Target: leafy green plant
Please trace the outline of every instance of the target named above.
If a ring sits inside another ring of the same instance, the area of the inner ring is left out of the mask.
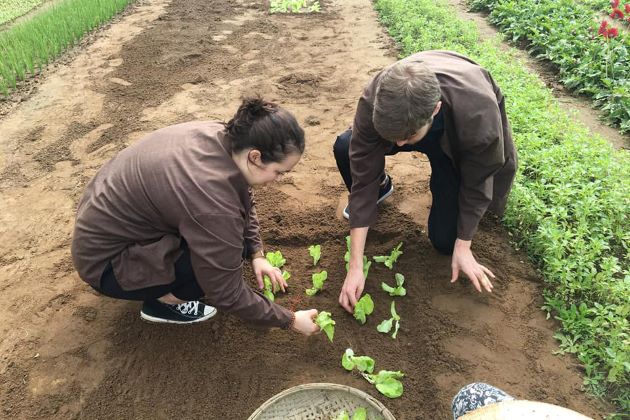
[[[333,341],[335,326],[336,322],[331,318],[331,312],[321,311],[318,315],[315,320],[315,322],[320,328],[327,336],[331,343]]]
[[[396,287],[392,287],[384,282],[381,283],[382,290],[389,293],[390,296],[399,296],[401,297],[406,295],[406,290],[403,286],[405,279],[403,275],[399,273],[396,273],[395,276],[396,283]]]
[[[358,407],[354,412],[351,418],[350,417],[348,413],[344,410],[339,413],[333,420],[366,420],[367,418],[367,409],[363,407]]]
[[[349,269],[350,252],[351,246],[351,238],[350,236],[346,236],[346,242],[347,248],[346,252],[344,256],[344,260],[346,263],[345,267],[347,272]],[[366,280],[372,263],[366,256],[363,256],[363,273]]]
[[[401,250],[403,243],[401,242],[391,251],[390,255],[386,256],[374,256],[373,259],[377,262],[382,263],[391,270],[393,267],[394,263],[396,263],[399,256],[403,254]]]
[[[33,9],[46,1],[47,0],[21,0],[15,1],[15,0],[7,2],[3,0],[4,1],[0,1],[0,25],[1,25],[27,13]]]
[[[281,268],[286,263],[286,259],[282,255],[281,251],[277,251],[273,252],[269,252],[266,254],[266,258],[273,267]]]
[[[286,262],[286,260],[283,256],[280,250],[273,252],[269,252],[265,255],[267,260],[273,267],[282,268]],[[267,297],[271,301],[275,301],[275,294],[277,291],[273,286],[270,278],[266,275],[263,278],[264,287],[263,291],[263,295]],[[282,275],[285,281],[288,280],[291,276],[289,272],[283,269]]]
[[[358,320],[361,324],[365,324],[366,320],[366,317],[372,313],[374,309],[374,304],[372,299],[369,294],[365,294],[365,295],[361,297],[354,307],[354,315],[353,313],[354,318]]]
[[[587,4],[581,0],[540,0],[533,2],[526,0],[473,0],[471,4],[473,9],[490,11],[489,20],[496,25],[514,42],[527,42],[529,52],[536,57],[548,60],[556,66],[562,81],[568,88],[592,97],[596,106],[600,107],[605,113],[608,121],[619,126],[621,132],[630,132],[630,35],[613,27],[607,28],[608,22],[602,21],[598,30],[594,15],[593,4]]]
[[[376,387],[378,391],[389,398],[396,398],[401,396],[404,390],[400,380],[405,376],[403,372],[399,371],[392,371],[382,370],[375,374],[373,373],[375,365],[374,360],[367,356],[355,356],[352,349],[348,347],[342,356],[342,365],[347,371],[351,371],[356,368],[365,379]]]
[[[320,272],[312,274],[312,281],[313,287],[305,290],[305,293],[309,296],[314,296],[317,292],[323,288],[324,283],[327,278],[327,271],[324,270]]]
[[[316,266],[321,256],[321,245],[317,244],[319,245],[312,245],[308,248],[310,256],[313,258],[313,266]]]
[[[395,306],[395,301],[392,301],[390,309],[392,317],[389,319],[383,321],[377,326],[377,330],[382,333],[389,333],[394,326],[394,331],[392,335],[393,340],[394,338],[395,340],[399,329],[400,321],[400,316],[396,313]]]
[[[319,1],[315,0],[271,0],[270,5],[270,13],[302,13],[309,12],[307,13],[317,12],[321,11]]]
[[[343,367],[348,371],[352,371],[355,367],[361,372],[372,373],[374,369],[375,363],[373,359],[368,356],[355,356],[354,352],[351,348],[347,348],[342,357],[341,363]]]
[[[404,390],[403,385],[400,381],[405,375],[400,371],[392,371],[382,370],[375,374],[362,374],[369,383],[374,384],[379,392],[389,398],[397,398],[401,396]]]

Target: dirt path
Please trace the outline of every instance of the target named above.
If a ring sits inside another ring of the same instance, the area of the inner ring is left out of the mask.
[[[367,247],[368,255],[381,254],[403,240],[405,252],[396,268],[407,277],[408,296],[396,302],[403,324],[397,341],[377,334],[374,326],[388,315],[390,298],[378,289],[381,280],[391,281],[392,273],[381,266],[372,268],[367,291],[376,299],[376,311],[363,328],[337,306],[336,299],[343,276],[345,222],[338,216],[346,198],[331,152],[334,137],[350,123],[359,93],[371,74],[396,59],[389,40],[380,30],[369,0],[326,1],[320,16],[268,16],[258,1],[192,0],[185,2],[146,0],[130,15],[111,27],[71,63],[48,75],[33,95],[0,121],[0,335],[0,415],[15,418],[177,418],[244,419],[268,398],[287,387],[308,382],[333,382],[352,385],[381,399],[399,419],[449,418],[450,400],[459,387],[472,381],[488,381],[516,396],[564,405],[598,418],[606,409],[580,391],[581,380],[572,358],[553,356],[555,324],[543,316],[540,281],[523,256],[510,248],[506,234],[494,221],[484,221],[476,242],[476,253],[499,276],[493,296],[478,295],[465,283],[449,285],[449,260],[433,251],[424,232],[428,205],[428,165],[422,155],[399,156],[387,161],[398,189],[382,210]],[[71,266],[69,247],[75,204],[88,179],[116,152],[155,128],[192,119],[225,119],[231,115],[242,94],[259,92],[293,110],[307,130],[307,153],[295,171],[277,185],[257,191],[264,238],[270,249],[282,249],[293,277],[291,293],[278,299],[287,306],[304,305],[332,311],[338,325],[334,345],[320,336],[309,339],[281,331],[259,331],[223,313],[207,324],[182,328],[150,325],[139,321],[139,304],[100,298],[78,279]],[[340,368],[340,357],[347,346],[376,358],[378,369],[400,369],[407,373],[403,398],[387,401],[368,384]],[[323,244],[322,267],[329,271],[328,288],[312,299],[303,296],[312,272],[306,247],[314,242]]]

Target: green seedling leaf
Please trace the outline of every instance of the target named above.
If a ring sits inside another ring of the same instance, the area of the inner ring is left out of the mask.
[[[353,349],[349,348],[348,347],[342,356],[342,360],[341,361],[342,365],[346,370],[351,371],[353,370],[355,365],[352,359],[354,355]]]
[[[382,333],[388,333],[391,331],[393,323],[393,319],[390,318],[381,322],[377,327],[377,330]]]
[[[360,372],[365,373],[372,373],[374,368],[375,363],[373,359],[367,356],[354,356],[354,353],[352,349],[348,348],[342,357],[342,365],[346,370],[351,371],[356,367]]]
[[[313,258],[313,266],[316,266],[321,256],[321,245],[312,245],[308,248],[310,256]]]
[[[273,267],[281,268],[286,262],[286,260],[283,256],[281,252],[282,251],[276,251],[274,252],[269,252],[266,254],[266,258]]]
[[[355,410],[353,416],[352,414],[352,418],[350,418],[348,413],[344,410],[340,412],[337,416],[332,419],[335,420],[367,420],[367,409],[363,407],[360,407]]]
[[[389,319],[383,321],[377,326],[377,330],[382,333],[389,333],[394,326],[394,333],[392,334],[392,338],[396,338],[399,327],[400,316],[396,313],[395,306],[395,301],[392,301],[391,305],[390,310],[392,317]]]
[[[399,273],[396,273],[395,276],[397,287],[392,287],[382,281],[381,285],[382,289],[387,292],[388,292],[390,296],[406,296],[406,290],[403,286],[405,280],[403,275]]]
[[[402,379],[405,375],[400,371],[390,371],[382,370],[375,374],[362,374],[367,381],[375,385],[378,391],[389,398],[396,398],[401,396],[403,392],[403,386],[399,379]]]
[[[375,262],[383,263],[387,267],[391,270],[393,267],[394,263],[396,263],[399,256],[403,254],[401,250],[403,243],[401,242],[392,250],[389,256],[374,256],[373,258]]]
[[[389,398],[397,398],[401,396],[403,392],[403,387],[402,383],[398,380],[393,378],[387,378],[382,381],[376,383],[376,387],[378,391]]]
[[[313,287],[305,290],[306,294],[310,296],[314,296],[317,292],[323,288],[324,283],[327,278],[327,271],[324,270],[319,273],[316,273],[312,274],[312,279]]]
[[[273,287],[272,283],[269,277],[265,275],[263,278],[264,287],[263,291],[263,295],[273,302],[275,299]]]
[[[352,420],[367,420],[367,409],[363,407],[360,407],[356,409],[352,417]]]
[[[342,410],[335,418],[334,416],[333,420],[350,420],[350,418],[348,414],[345,410]]]
[[[372,313],[374,309],[374,304],[372,299],[369,294],[365,294],[356,304],[354,310],[354,318],[358,320],[361,324],[365,324],[366,320],[366,317]]]
[[[315,322],[326,335],[327,335],[330,342],[333,342],[334,332],[336,322],[331,318],[331,312],[321,311],[318,315],[315,320]]]

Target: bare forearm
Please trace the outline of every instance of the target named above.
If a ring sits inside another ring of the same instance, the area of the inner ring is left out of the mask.
[[[351,242],[350,253],[349,269],[352,270],[356,269],[361,270],[363,269],[363,258],[365,245],[369,228],[370,227],[362,227],[358,228],[352,228],[350,231]]]

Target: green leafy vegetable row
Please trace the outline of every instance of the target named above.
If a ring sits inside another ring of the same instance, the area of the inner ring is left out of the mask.
[[[134,0],[61,0],[56,4],[46,9],[0,33],[0,92],[7,94],[10,88],[14,88],[17,82],[26,78],[36,73],[64,50],[78,42],[85,33],[97,27],[110,19]]]
[[[615,151],[603,138],[592,134],[562,111],[542,82],[496,41],[480,42],[474,23],[458,20],[453,10],[442,0],[376,0],[375,5],[390,33],[400,44],[403,56],[422,50],[435,49],[450,49],[468,55],[489,70],[503,91],[520,159],[519,170],[504,221],[513,236],[516,246],[524,248],[539,267],[548,284],[544,296],[546,310],[562,322],[558,336],[561,351],[575,354],[585,368],[585,385],[597,395],[604,395],[618,404],[620,412],[630,412],[630,341],[629,333],[630,297],[630,224],[628,216],[630,205],[630,158],[627,151]]]
[[[27,13],[47,0],[0,0],[0,25],[1,25]]]
[[[514,41],[526,41],[530,54],[548,60],[557,66],[561,80],[568,88],[592,97],[596,105],[604,110],[608,120],[612,123],[618,125],[623,133],[630,132],[630,37],[623,30],[615,31],[615,37],[597,33],[601,21],[595,20],[593,5],[584,4],[579,0],[471,0],[472,9],[490,11],[489,19]]]

